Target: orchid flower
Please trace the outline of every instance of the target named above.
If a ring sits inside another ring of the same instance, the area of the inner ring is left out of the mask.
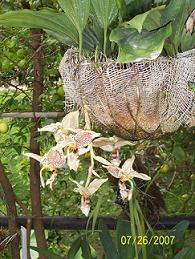
[[[132,188],[129,190],[126,186],[126,182],[130,182],[132,186],[132,179],[135,178],[139,178],[147,181],[151,179],[148,175],[136,172],[132,167],[133,167],[133,165],[135,158],[133,155],[132,158],[126,160],[122,166],[121,168],[112,164],[112,163],[101,157],[97,156],[94,155],[94,159],[98,161],[103,164],[103,168],[104,166],[112,176],[119,179],[119,180],[118,184],[121,196],[123,200],[127,199],[130,200],[132,196]]]
[[[52,185],[54,181],[57,176],[57,169],[61,168],[65,165],[66,159],[66,157],[64,156],[62,148],[58,146],[54,146],[56,147],[51,148],[48,153],[43,156],[38,155],[33,153],[24,153],[25,156],[32,158],[38,161],[39,161],[42,166],[40,173],[40,178],[42,186],[45,187],[44,178],[43,180],[42,171],[45,169],[50,169],[48,170],[52,171],[52,176],[47,180],[46,185],[50,185],[51,190],[52,189]]]
[[[85,187],[78,182],[74,180],[70,179],[71,181],[77,185],[77,188],[74,189],[74,191],[80,193],[82,197],[81,198],[81,204],[80,208],[82,212],[83,212],[85,216],[88,216],[90,209],[90,205],[91,197],[101,186],[104,183],[109,179],[107,178],[105,179],[95,179],[87,186],[85,186]]]
[[[129,141],[125,140],[116,136],[112,136],[114,137],[104,138],[106,137],[101,137],[93,141],[93,145],[94,147],[98,147],[105,151],[110,152],[112,152],[112,158],[111,163],[114,165],[119,166],[121,162],[120,160],[119,151],[120,148],[126,145],[132,145],[134,144]]]
[[[54,136],[57,143],[61,148],[65,148],[67,152],[67,163],[70,169],[77,171],[79,164],[79,156],[84,154],[88,152],[90,150],[89,145],[92,141],[95,138],[100,136],[100,133],[97,133],[89,129],[84,130],[79,128],[79,111],[74,111],[76,112],[71,112],[66,115],[63,119],[61,123],[57,122],[58,123],[53,123],[44,127],[38,130],[41,131],[49,131],[54,133]],[[89,119],[85,112],[85,120],[87,117],[87,123],[86,121],[87,128],[89,128],[90,127],[89,122],[90,124]]]
[[[69,135],[69,130],[67,129],[79,129],[79,111],[69,112],[63,119],[62,122],[52,123],[49,125],[47,125],[42,128],[38,129],[39,132],[48,131],[53,133],[56,141],[59,144],[63,143],[68,135]]]

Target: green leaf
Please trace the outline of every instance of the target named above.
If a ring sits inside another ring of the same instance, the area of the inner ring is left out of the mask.
[[[65,35],[62,35],[56,32],[45,29],[46,33],[52,37],[56,40],[65,44],[65,45],[69,45],[69,46],[74,44],[74,41],[72,40],[64,34]]]
[[[182,221],[175,225],[171,231],[170,231],[169,235],[174,236],[175,236],[175,238],[173,242],[174,244],[178,242],[180,242],[180,240],[184,240],[185,233],[189,226],[189,221],[185,220]]]
[[[87,241],[85,235],[82,239],[81,244],[82,255],[84,259],[92,259],[91,250],[88,242]]]
[[[151,31],[157,29],[160,27],[161,27],[161,22],[160,24],[161,18],[161,13],[163,9],[164,11],[164,8],[159,9],[161,10],[156,10],[148,14],[143,24],[143,28],[141,28],[149,31]]]
[[[83,37],[82,34],[87,23],[89,17],[90,11],[90,0],[58,0],[58,2],[66,15],[74,25],[77,30],[79,34],[79,50],[81,56],[81,54],[83,41]]]
[[[125,18],[127,14],[126,15],[127,7],[125,0],[115,0],[116,2],[117,7],[120,15],[120,19],[121,21]]]
[[[94,10],[95,13],[101,26],[104,30],[104,53],[106,54],[107,37],[107,33],[108,29],[109,26],[116,16],[117,14],[117,7],[115,1],[116,0],[91,0]]]
[[[119,259],[118,253],[116,248],[110,235],[107,227],[103,221],[104,220],[100,220],[99,223],[99,230],[101,230],[100,234],[99,232],[100,238],[100,240],[104,249],[105,254],[107,259]]]
[[[185,1],[181,0],[171,0],[167,7],[165,9],[162,13],[161,21],[161,25],[167,24],[167,23],[171,21],[172,27],[172,34],[169,39],[169,40],[165,45],[165,50],[167,51],[168,55],[173,56],[179,52],[180,48],[181,39],[185,24],[188,14]],[[171,45],[173,46],[168,46]]]
[[[176,143],[175,143],[173,147],[173,151],[172,152],[175,157],[175,158],[177,162],[181,162],[185,160],[186,159],[186,155],[182,147]]]
[[[117,9],[116,5],[115,0],[91,0],[94,10],[99,22],[102,27],[107,29],[108,27],[114,19],[116,17],[117,13]]]
[[[173,259],[194,259],[195,257],[195,249],[193,248],[186,248],[182,249],[177,255],[175,255]]]
[[[162,14],[161,21],[161,25],[166,24],[171,21],[174,21],[179,14],[182,7],[183,8],[185,4],[185,1],[181,0],[171,0],[167,6],[166,7]]]
[[[190,33],[186,33],[184,29],[181,37],[181,50],[182,52],[195,48],[195,33],[194,33],[191,35]]]
[[[123,237],[131,236],[130,222],[126,220],[121,220],[120,218],[117,222],[116,230],[117,244],[119,254],[119,258],[122,259],[134,259],[135,253],[135,251],[132,240],[129,240],[127,237],[125,244],[123,244]]]
[[[39,247],[30,246],[31,249],[36,251],[41,255],[45,256],[49,259],[62,259],[64,258],[60,256],[55,254],[47,249],[37,248]]]
[[[115,42],[118,44],[119,48],[119,54],[117,60],[122,63],[140,61],[144,59],[154,59],[158,57],[161,53],[163,48],[164,42],[167,37],[169,37],[172,31],[171,28],[171,24],[169,24],[164,27],[150,32],[146,31],[142,31],[142,33],[139,33],[136,29],[119,27],[115,29],[111,32],[110,39],[110,40]]]
[[[58,0],[58,2],[66,15],[71,21],[74,25],[78,31],[78,32],[82,32],[86,26],[90,11],[90,0]]]
[[[151,9],[154,3],[154,0],[132,0],[128,3],[127,7],[127,11],[126,12],[128,16],[127,19],[134,17],[135,15],[143,13]]]
[[[78,34],[74,26],[71,21],[67,18],[65,14],[61,13],[57,13],[48,9],[43,9],[45,10],[35,11],[28,10],[14,11],[8,12],[1,15],[0,16],[0,25],[7,26],[17,27],[28,28],[41,28],[45,30],[48,30],[54,33],[60,37],[63,37],[63,35],[67,36],[73,40],[74,42],[78,42]]]
[[[93,17],[93,24],[87,24],[87,25],[83,33],[83,48],[87,50],[94,51],[95,51],[98,46],[99,51],[100,50],[103,50],[103,31],[101,27],[100,29],[100,26],[95,19],[97,17]]]
[[[79,249],[81,246],[81,237],[78,237],[72,244],[68,252],[68,255],[67,256],[69,259],[73,259],[77,253]]]
[[[156,11],[159,13],[159,11],[164,9],[165,6],[164,5],[160,6],[159,6],[155,8],[153,8],[150,10],[142,14],[137,15],[129,21],[122,24],[126,28],[134,28],[138,30],[139,32],[139,34],[142,30],[143,25],[145,20],[146,20],[147,16],[149,16],[149,14],[151,18]]]

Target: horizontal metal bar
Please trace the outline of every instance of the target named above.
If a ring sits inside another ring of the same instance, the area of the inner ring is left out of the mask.
[[[88,219],[87,217],[71,217],[59,216],[56,216],[52,217],[42,217],[45,229],[70,230],[78,230],[85,229]],[[188,220],[190,224],[189,227],[191,229],[195,229],[195,216],[162,216],[158,221],[154,222],[150,222],[151,226],[155,228],[156,229],[169,229],[173,228],[176,224],[183,220]],[[117,219],[116,219],[112,217],[98,217],[96,227],[97,228],[99,220],[103,219],[109,229],[115,229],[116,225]],[[23,216],[16,218],[17,222],[19,226],[26,226],[27,218]],[[0,226],[5,227],[9,226],[8,225],[8,217],[6,216],[0,216]],[[34,219],[32,217],[32,225]],[[91,226],[89,223],[89,227]]]
[[[0,113],[0,117],[9,118],[7,117],[14,118],[35,118],[33,117],[40,118],[52,118],[61,117],[65,116],[66,113],[64,112],[60,112],[60,111],[58,112],[12,112],[4,113]]]

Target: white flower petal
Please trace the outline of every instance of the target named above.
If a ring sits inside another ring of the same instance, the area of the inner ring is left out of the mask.
[[[99,137],[101,138],[96,139],[93,141],[93,145],[94,147],[98,147],[102,148],[104,146],[108,146],[106,145],[113,146],[113,141],[108,138],[103,137]]]
[[[188,18],[186,22],[186,32],[190,32],[192,35],[194,27],[195,23],[195,9],[194,9]]]
[[[62,148],[66,148],[67,146],[72,144],[73,146],[75,143],[75,142],[73,138],[71,137],[73,136],[67,136],[61,141],[57,142],[57,145]]]
[[[79,148],[78,150],[78,154],[79,156],[84,154],[90,151],[90,147],[89,146],[86,148],[82,147],[84,148]]]
[[[121,162],[121,160],[117,158],[116,159],[112,159],[111,162],[114,166],[119,167],[119,166]]]
[[[119,167],[112,165],[108,166],[104,166],[102,167],[106,168],[111,175],[116,178],[120,178],[121,176],[121,169]]]
[[[47,125],[43,127],[38,129],[39,132],[48,131],[49,132],[53,132],[58,131],[56,130],[60,127],[60,123],[52,123],[49,125]]]
[[[107,181],[109,179],[107,178],[105,179],[95,179],[90,183],[88,187],[87,187],[90,194],[91,195],[95,193],[101,186],[101,185]]]
[[[129,190],[126,186],[124,182],[120,182],[119,180],[119,185],[118,183],[120,194],[122,199],[124,200],[128,199],[129,194]]]
[[[77,181],[70,178],[69,179],[70,181],[77,185],[78,188],[75,188],[74,191],[77,192],[79,192],[82,196],[84,189],[85,191],[85,187],[84,187],[78,182]]]
[[[43,188],[45,188],[45,184],[44,179],[42,173],[42,172],[44,169],[44,167],[42,167],[42,169],[40,171],[40,181]]]
[[[92,170],[92,174],[99,178],[101,177],[97,174],[95,170]]]
[[[135,145],[135,144],[129,141],[121,139],[119,139],[115,144],[115,148],[119,148],[124,146],[127,145]]]
[[[78,154],[74,154],[73,152],[69,152],[69,150],[67,150],[67,165],[68,165],[70,170],[72,170],[77,171],[77,170],[79,166]]]
[[[133,170],[129,173],[130,177],[135,178],[133,177],[138,178],[148,181],[151,180],[151,177],[145,174],[136,172],[136,171]]]
[[[26,156],[34,159],[41,163],[43,158],[42,156],[32,153],[24,153],[22,154]]]
[[[81,200],[81,204],[80,208],[84,215],[87,216],[89,215],[90,208],[90,204],[85,202],[84,199],[84,197],[82,197]]]
[[[65,131],[67,131],[65,130],[69,128],[72,129],[78,129],[79,127],[79,111],[77,110],[78,111],[71,112],[66,115],[63,119],[62,122],[62,126]]]
[[[135,159],[135,156],[130,157],[132,158],[126,160],[123,165],[122,168],[122,170],[127,171],[131,170]]]
[[[112,152],[114,147],[113,145],[104,145],[106,146],[101,146],[100,148],[105,151],[108,152]]]
[[[73,136],[73,138],[75,142],[77,147],[79,148],[88,146],[92,141],[94,138],[99,136],[100,134],[101,133],[97,133],[93,131],[85,130],[81,130],[81,131],[77,133],[77,134]]]
[[[50,178],[46,181],[46,185],[49,185],[50,187],[50,189],[52,189],[53,183],[55,180],[57,176],[57,174],[55,173],[53,173]]]
[[[111,165],[112,165],[109,161],[99,156],[95,156],[93,153],[93,158],[97,161],[103,164],[108,166]]]
[[[85,110],[84,114],[85,120],[85,124],[84,129],[89,130],[91,127],[91,125],[88,111],[86,110],[89,110],[88,106]]]

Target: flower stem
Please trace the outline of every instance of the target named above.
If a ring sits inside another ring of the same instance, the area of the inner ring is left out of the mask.
[[[92,176],[92,171],[94,167],[94,160],[93,156],[94,152],[93,151],[93,147],[91,143],[90,146],[90,150],[91,164],[88,171],[88,174],[85,186],[86,188],[89,184]]]

